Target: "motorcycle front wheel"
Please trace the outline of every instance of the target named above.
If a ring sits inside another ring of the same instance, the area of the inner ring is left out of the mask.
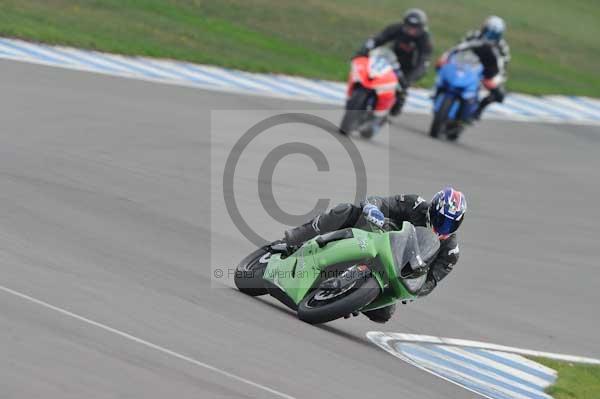
[[[353,88],[351,97],[346,101],[346,109],[340,125],[340,132],[343,134],[348,135],[357,130],[361,123],[362,123],[367,112],[367,108],[368,100],[370,95],[369,91],[358,85]]]
[[[448,120],[448,116],[451,107],[455,99],[451,96],[445,96],[445,97],[440,107],[434,116],[430,129],[430,136],[434,138],[438,137],[440,133],[444,133],[446,124]]]
[[[329,292],[318,288],[309,293],[298,305],[298,315],[299,319],[310,324],[321,324],[341,318],[359,310],[370,303],[378,297],[381,291],[378,282],[372,277],[367,278],[369,279],[356,281],[353,285],[340,292]]]

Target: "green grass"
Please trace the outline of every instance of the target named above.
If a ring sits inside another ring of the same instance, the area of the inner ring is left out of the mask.
[[[436,51],[436,55],[457,42],[467,30],[478,26],[486,15],[493,13],[503,16],[508,22],[507,38],[512,48],[513,61],[510,67],[509,90],[533,93],[566,93],[600,97],[600,7],[597,0],[456,0],[421,0],[417,3],[400,0],[380,0],[367,2],[363,0],[217,0],[0,0],[0,35],[64,44],[119,53],[166,57],[261,72],[277,72],[328,79],[345,80],[349,57],[367,37],[377,32],[385,25],[400,19],[404,9],[416,3],[428,12]],[[420,84],[428,87],[432,82],[433,72]]]
[[[587,365],[557,361],[544,358],[534,358],[535,361],[554,369],[558,372],[558,378],[556,383],[550,387],[546,392],[556,399],[596,399],[600,398],[600,366]]]

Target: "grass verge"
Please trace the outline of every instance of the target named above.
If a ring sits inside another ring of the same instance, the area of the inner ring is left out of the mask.
[[[546,392],[556,399],[596,399],[600,398],[600,366],[557,361],[545,358],[534,358],[535,361],[553,369],[558,372],[558,378],[555,384],[548,388]]]
[[[85,0],[3,0],[0,15],[0,35],[120,53],[172,58],[261,72],[275,72],[345,81],[349,57],[365,40],[389,23],[398,21],[405,9],[416,4],[405,0],[378,0],[371,2],[360,0],[252,0]],[[509,90],[536,94],[565,93],[600,97],[600,23],[600,9],[596,0],[575,0],[568,2],[561,0],[419,0],[418,6],[428,11],[436,56],[457,42],[467,30],[477,27],[485,16],[494,13],[504,17],[508,24],[507,38],[512,48],[513,58],[510,68]],[[433,83],[432,71],[420,84],[427,87]]]

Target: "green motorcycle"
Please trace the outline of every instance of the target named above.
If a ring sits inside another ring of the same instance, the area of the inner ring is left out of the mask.
[[[428,262],[436,256],[440,246],[438,237],[428,228],[415,226],[405,221],[400,230],[387,219],[383,229],[376,228],[361,216],[358,227],[343,229],[315,237],[290,253],[286,246],[280,242],[275,242],[260,248],[242,260],[236,269],[234,281],[240,291],[252,296],[269,294],[297,312],[298,318],[311,324],[324,323],[354,314],[387,306],[399,301],[413,301],[426,279]]]

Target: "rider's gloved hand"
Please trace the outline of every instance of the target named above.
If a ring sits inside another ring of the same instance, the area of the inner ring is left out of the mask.
[[[363,208],[363,213],[367,221],[374,224],[379,227],[383,227],[385,220],[385,216],[378,207],[372,204],[366,204]]]
[[[375,47],[375,43],[372,39],[368,39],[358,51],[354,54],[353,58],[361,56],[368,56],[370,51],[371,50]]]
[[[436,286],[437,284],[434,278],[432,277],[428,277],[426,281],[421,288],[418,294],[419,297],[423,297],[426,296],[431,293]]]

